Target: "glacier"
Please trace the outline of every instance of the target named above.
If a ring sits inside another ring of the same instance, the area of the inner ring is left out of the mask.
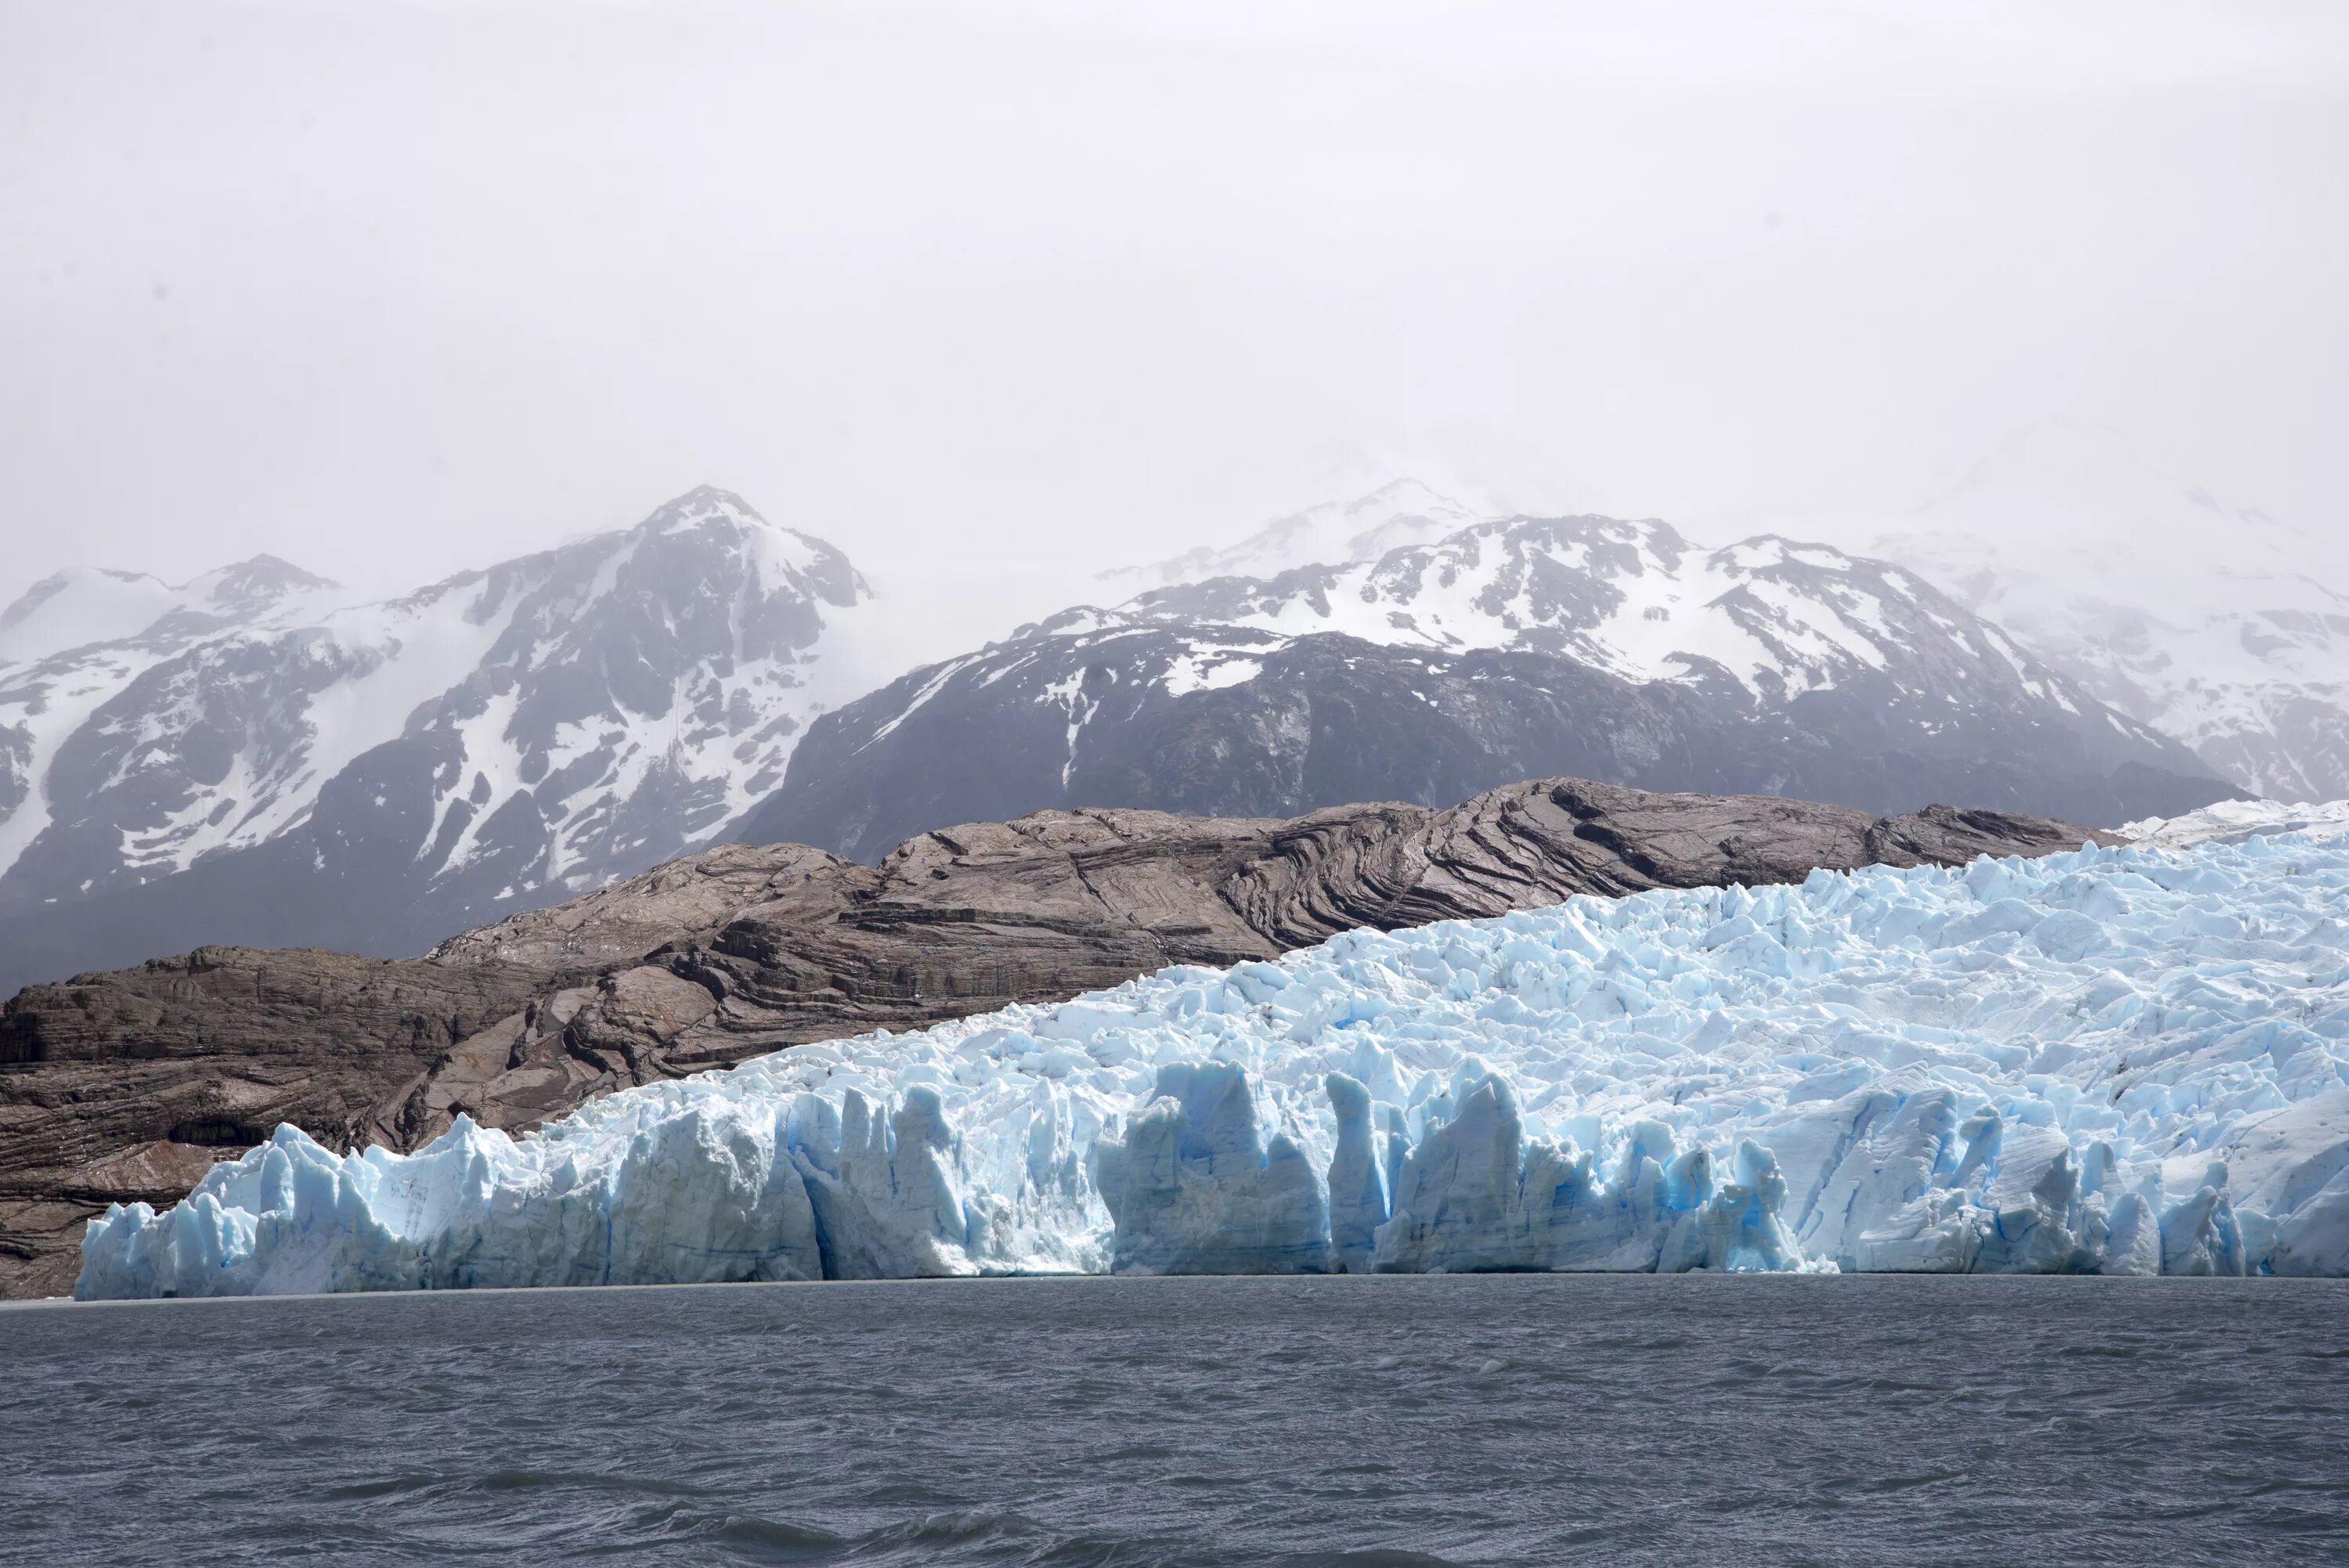
[[[2164,848],[2182,848],[2214,841],[2239,841],[2251,837],[2292,833],[2312,833],[2325,837],[2349,832],[2349,800],[2290,804],[2277,800],[2224,800],[2177,817],[2149,819],[2126,824],[2119,834],[2137,842]]]
[[[1067,1272],[1199,1273],[1707,1269],[2349,1274],[2349,810],[2230,805],[2192,820],[2133,824],[2134,843],[1959,868],[1816,872],[1800,885],[1651,892],[1384,934],[1357,930],[1273,962],[1172,969],[1059,1005],[1024,1006],[919,1030],[796,1047],[725,1070],[618,1092],[519,1139],[462,1119],[422,1150],[333,1152],[288,1125],[167,1210],[116,1205],[87,1231],[79,1298]]]

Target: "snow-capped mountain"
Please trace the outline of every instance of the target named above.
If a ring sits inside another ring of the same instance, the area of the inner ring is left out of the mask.
[[[212,632],[295,613],[300,605],[322,606],[337,585],[265,553],[205,574],[185,584],[171,586],[150,575],[93,568],[72,568],[45,579],[0,612],[0,666],[22,664],[73,647],[127,643],[160,647],[183,646]]]
[[[1267,581],[1229,577],[1140,594],[1119,613],[1157,622],[1214,622],[1288,637],[1332,631],[1376,643],[1446,652],[1484,647],[1564,654],[1598,669],[1641,682],[1717,673],[1764,700],[1850,684],[1867,672],[1891,673],[1915,689],[1950,684],[1950,676],[1975,676],[1970,704],[2003,696],[2078,710],[2072,696],[1994,625],[1954,619],[1924,582],[1897,566],[1767,534],[1714,552],[1692,545],[1663,521],[1582,518],[1500,520],[1470,524],[1432,544],[1394,549],[1375,559],[1300,569]]]
[[[451,578],[395,601],[353,603],[325,583],[264,558],[177,588],[114,573],[74,573],[39,584],[0,617],[12,662],[0,666],[0,905],[10,920],[11,978],[217,940],[315,941],[383,952],[415,948],[494,912],[555,901],[704,842],[774,788],[809,718],[858,690],[855,674],[833,658],[871,593],[846,559],[824,542],[766,521],[734,495],[704,488],[668,504],[641,524]]]
[[[264,554],[173,587],[148,575],[93,569],[75,569],[44,579],[0,613],[0,872],[14,865],[52,824],[50,767],[111,701],[153,670],[211,643],[263,635],[327,608],[337,586]],[[69,815],[76,790],[68,785],[55,791]],[[88,880],[93,883],[109,870],[98,866]]]
[[[2170,475],[2119,433],[2065,419],[2032,425],[1987,458],[1952,490],[1867,545],[1926,574],[2115,707],[2186,743],[2221,775],[2261,796],[2318,801],[2349,795],[2349,530],[2323,534],[2293,527],[2257,509],[2227,505],[2204,489]]]
[[[1707,551],[1661,522],[1577,518],[1488,520],[1364,561],[1154,589],[1114,609],[1075,608],[978,652],[919,670],[818,722],[791,764],[783,789],[745,822],[745,838],[795,839],[867,857],[916,830],[1052,806],[1113,803],[1224,815],[1287,815],[1350,799],[1398,799],[1441,804],[1516,778],[1568,773],[1650,789],[1789,794],[1897,812],[1947,799],[2101,823],[2189,809],[2230,793],[2181,747],[2118,714],[1905,568],[1769,535]]]

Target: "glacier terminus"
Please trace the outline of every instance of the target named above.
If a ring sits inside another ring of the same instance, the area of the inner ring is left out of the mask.
[[[1062,1272],[1226,1273],[1681,1269],[2344,1274],[2349,1262],[2349,813],[2238,805],[2131,829],[2131,844],[1943,868],[1817,872],[1797,886],[1656,892],[1383,934],[1356,930],[1272,962],[1174,969],[1067,1002],[784,1050],[726,1070],[617,1092],[519,1139],[464,1120],[417,1154],[329,1150],[289,1125],[165,1211],[119,1205],[88,1227],[81,1298]]]

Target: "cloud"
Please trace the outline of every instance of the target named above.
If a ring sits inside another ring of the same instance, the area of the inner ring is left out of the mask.
[[[1905,510],[2033,417],[2069,410],[2200,452],[2199,482],[2303,519],[2343,515],[2334,440],[2349,399],[2334,150],[2349,139],[2338,8],[2164,5],[1539,7],[1527,5],[97,5],[18,10],[0,56],[1,207],[31,217],[0,239],[0,542],[26,580],[76,559],[183,576],[264,549],[351,582],[410,580],[633,520],[694,482],[719,482],[840,545],[938,625],[975,636],[1076,595],[1097,568],[1239,535],[1355,449],[1570,505],[1712,522]]]

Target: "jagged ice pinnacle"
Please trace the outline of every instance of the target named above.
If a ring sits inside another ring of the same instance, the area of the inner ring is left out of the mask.
[[[1816,872],[1801,886],[1654,892],[1386,934],[1353,932],[1271,963],[1170,970],[1059,1006],[1026,1006],[918,1031],[795,1047],[723,1071],[613,1094],[519,1140],[464,1120],[418,1154],[330,1152],[289,1126],[165,1212],[119,1205],[88,1227],[81,1297],[1071,1271],[1228,1272],[1697,1268],[2349,1274],[2349,838],[2335,821],[2313,831],[2240,834],[2234,842],[2109,849],[1944,869]]]

